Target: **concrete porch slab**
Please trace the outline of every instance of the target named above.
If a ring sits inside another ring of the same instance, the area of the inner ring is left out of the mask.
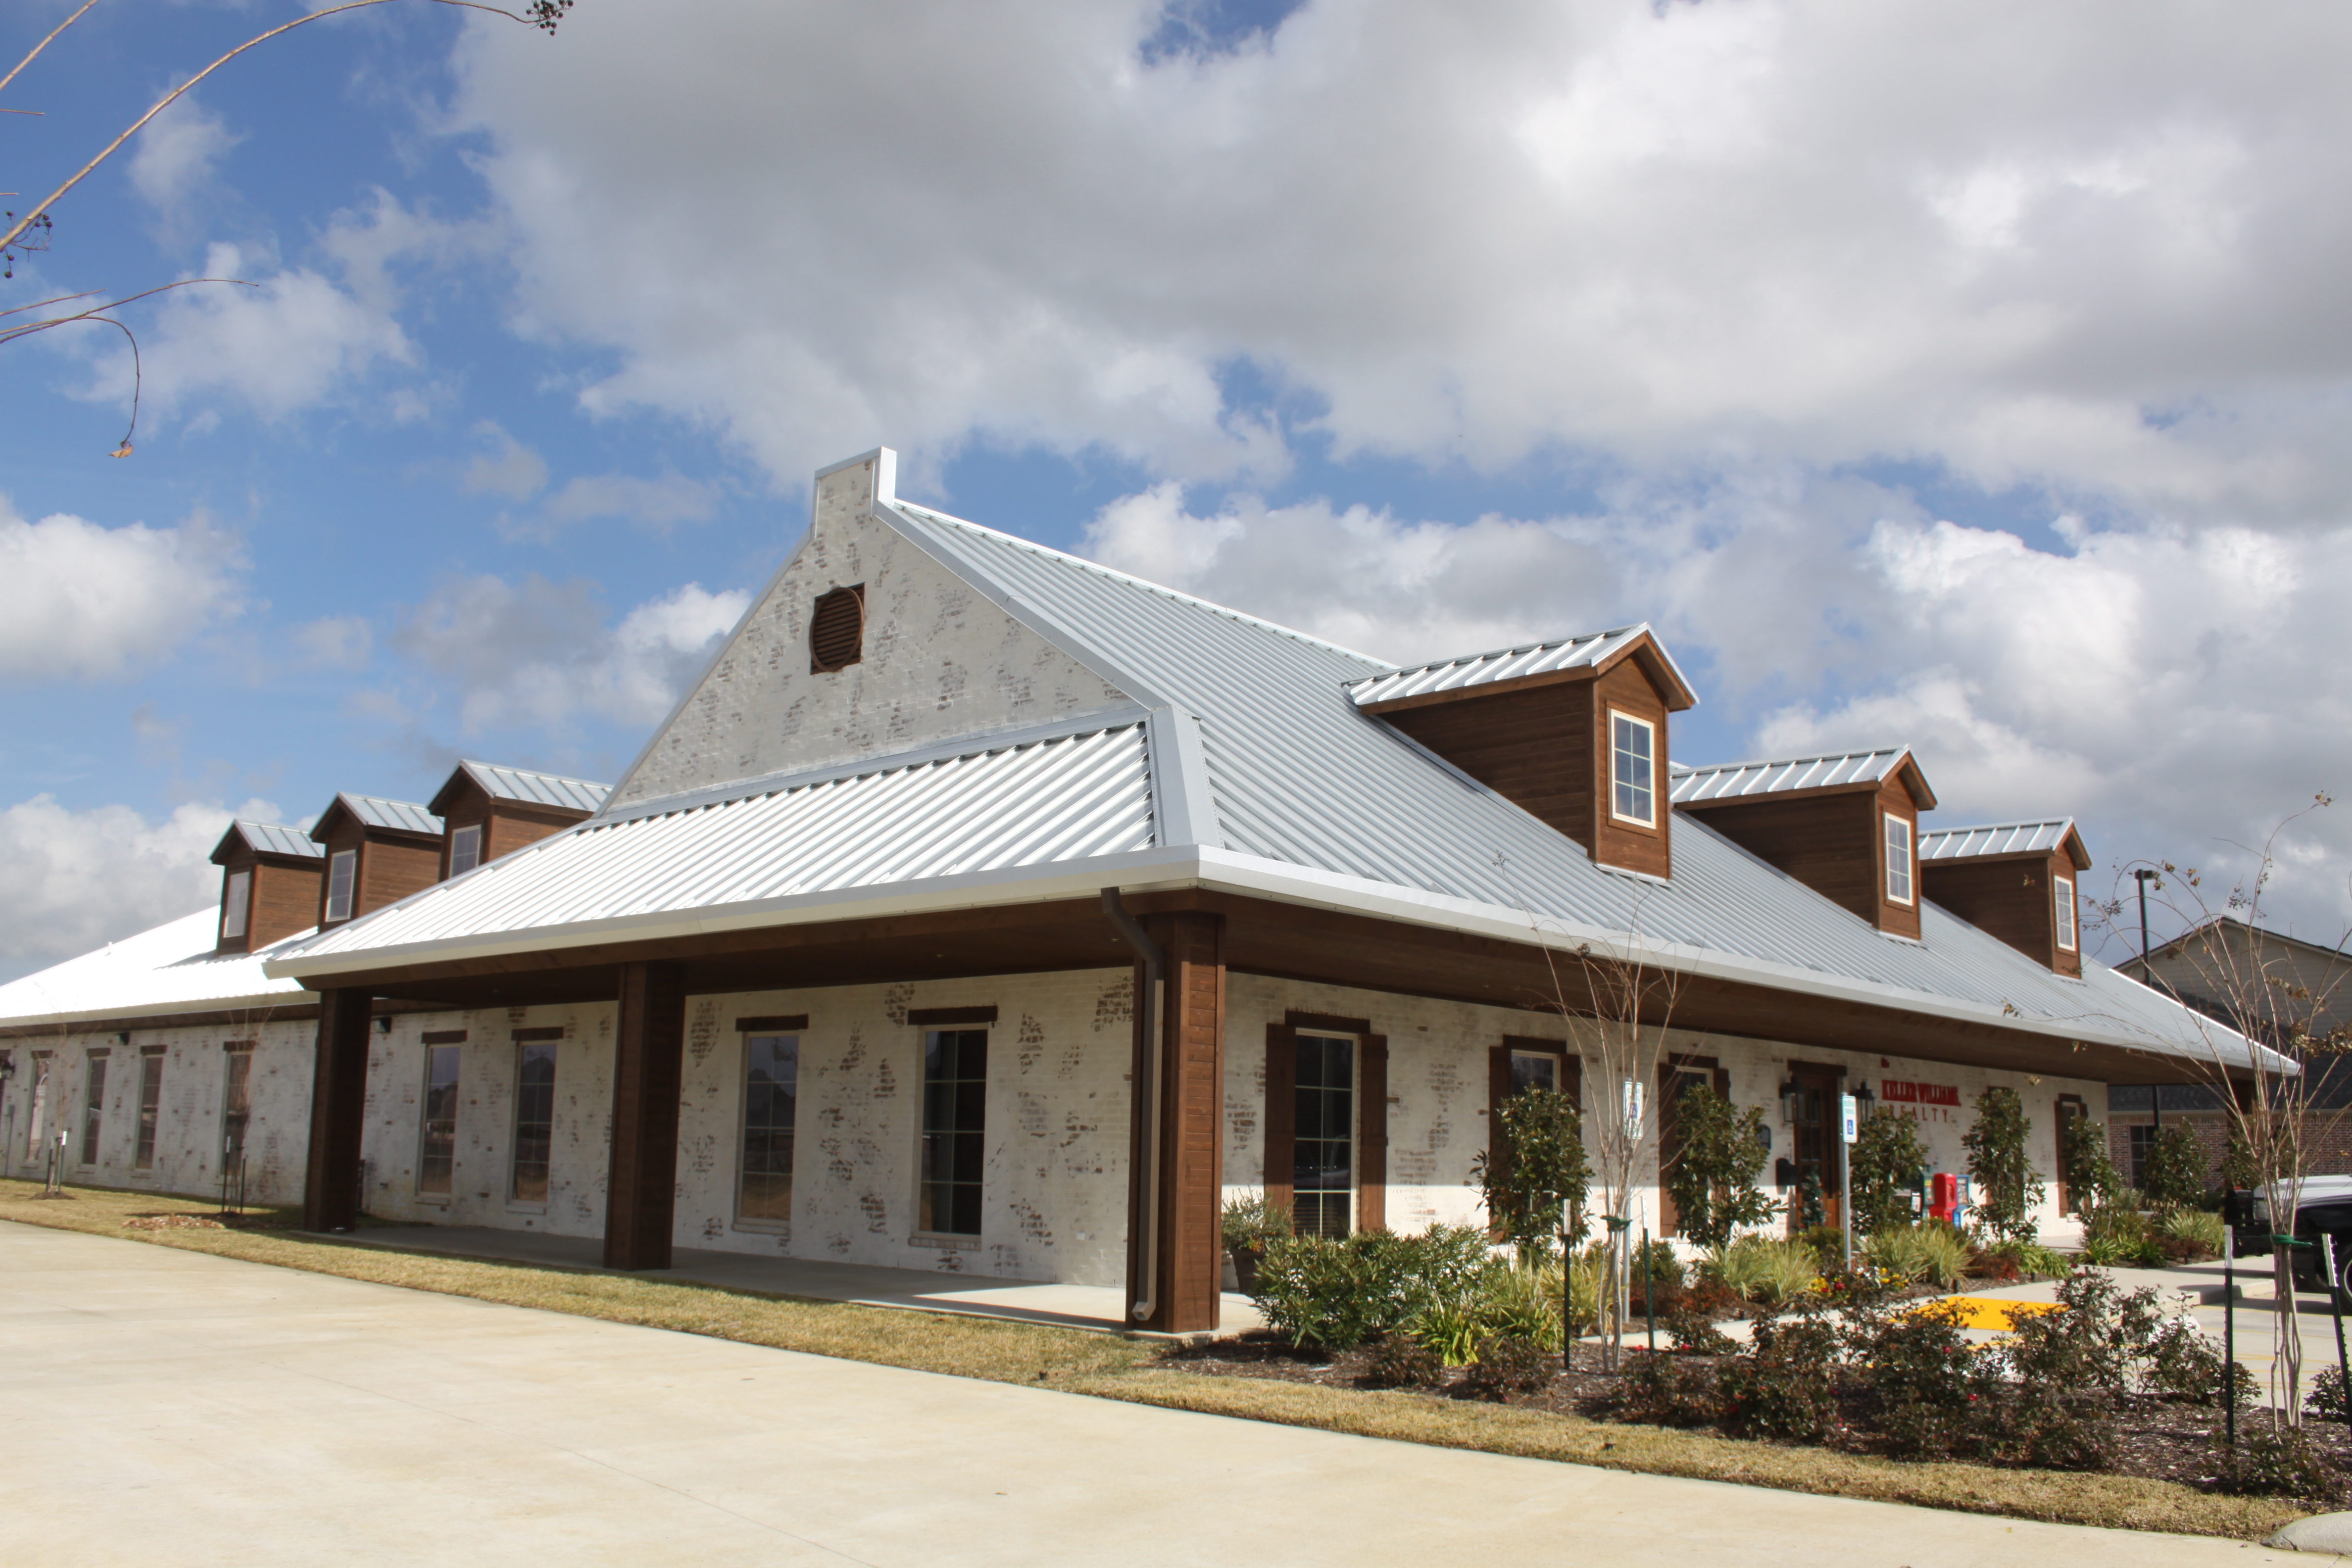
[[[753,1292],[875,1306],[1030,1321],[1107,1332],[1123,1329],[1120,1289],[1048,1283],[681,1247],[674,1250],[671,1269],[637,1271],[635,1277],[677,1280]],[[357,1245],[604,1273],[601,1239],[475,1226],[383,1226],[337,1235],[335,1239]],[[1247,1297],[1229,1292],[1222,1296],[1219,1335],[1239,1334],[1263,1326],[1263,1320]]]

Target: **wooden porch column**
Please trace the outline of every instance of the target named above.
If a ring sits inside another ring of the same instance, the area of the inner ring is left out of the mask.
[[[606,1268],[635,1270],[667,1268],[671,1264],[686,999],[682,966],[673,963],[638,963],[621,967],[604,1262]]]
[[[362,990],[337,988],[322,990],[317,1037],[303,1213],[303,1228],[313,1231],[348,1230],[356,1226],[361,1201],[360,1184],[372,995]]]
[[[1210,1330],[1218,1326],[1223,1253],[1221,1238],[1222,1184],[1222,1092],[1223,1068],[1225,979],[1223,916],[1191,912],[1146,919],[1144,926],[1166,956],[1166,985],[1160,1013],[1159,1211],[1156,1307],[1139,1327],[1165,1333]]]

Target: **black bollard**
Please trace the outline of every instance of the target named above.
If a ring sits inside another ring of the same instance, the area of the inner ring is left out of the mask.
[[[1649,1232],[1643,1227],[1641,1255],[1644,1275],[1644,1298],[1648,1351],[1654,1357],[1656,1352],[1654,1284],[1654,1275],[1650,1251]]]
[[[2234,1334],[2234,1226],[2225,1226],[2224,1263],[2225,1267],[2225,1326],[2221,1398],[2225,1411],[2226,1442],[2233,1453],[2235,1446],[2235,1373],[2236,1369]]]
[[[2352,1362],[2347,1362],[2345,1329],[2333,1234],[2322,1234],[2321,1241],[2326,1289],[2329,1296],[2339,1359],[2340,1395],[2345,1399],[2344,1411],[2347,1425],[2352,1425]]]

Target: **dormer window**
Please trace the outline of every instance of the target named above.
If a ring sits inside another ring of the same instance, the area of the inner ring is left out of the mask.
[[[1612,813],[1617,819],[1647,826],[1655,825],[1654,784],[1655,730],[1652,722],[1612,710]]]
[[[357,856],[356,850],[341,850],[331,857],[325,913],[326,921],[338,921],[349,919],[352,910]]]
[[[451,834],[448,875],[455,878],[480,865],[483,827],[478,824],[456,828]]]
[[[2056,876],[2053,879],[2054,910],[2057,946],[2063,952],[2072,952],[2077,950],[2076,911],[2074,881],[2067,878]]]
[[[1913,900],[1914,864],[1914,842],[1912,824],[1906,818],[1888,813],[1884,816],[1885,854],[1886,898],[1893,902],[1908,906]]]
[[[230,874],[226,879],[221,935],[224,940],[241,938],[246,935],[249,911],[252,877],[250,871],[238,871]]]

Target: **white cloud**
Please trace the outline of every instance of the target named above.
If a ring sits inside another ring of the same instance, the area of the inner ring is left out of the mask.
[[[182,98],[142,129],[133,144],[128,173],[135,190],[156,211],[168,240],[175,244],[194,227],[194,204],[212,194],[217,161],[244,139],[229,132],[224,121],[191,95]]]
[[[519,442],[495,422],[487,420],[477,423],[474,433],[496,443],[497,451],[475,456],[469,462],[459,485],[467,493],[494,493],[516,501],[527,500],[547,485],[548,467],[539,452]]]
[[[559,526],[601,518],[618,518],[657,530],[666,530],[680,522],[703,521],[710,516],[716,506],[717,491],[709,484],[668,473],[652,479],[617,474],[573,478],[546,502],[545,514],[549,523]]]
[[[312,667],[338,669],[362,668],[369,662],[373,647],[373,628],[364,616],[353,615],[319,618],[295,628],[292,640],[302,658]]]
[[[449,579],[410,616],[394,637],[395,647],[436,676],[457,683],[460,731],[468,738],[523,725],[561,731],[585,717],[639,726],[660,721],[748,605],[750,594],[733,590],[713,594],[692,583],[637,606],[611,627],[588,583],[554,584],[533,574],[516,584],[488,574]]]
[[[199,511],[176,527],[152,529],[141,523],[110,529],[62,512],[28,523],[0,498],[0,679],[115,679],[163,658],[210,625],[236,615],[243,564],[235,542]]]
[[[2038,482],[2186,519],[2331,522],[2352,488],[2352,317],[2335,281],[2352,265],[2352,227],[2336,196],[2352,170],[2352,106],[2331,67],[2352,39],[2352,16],[2320,10],[2170,15],[2160,27],[2121,0],[2054,10],[2011,2],[1930,14],[1769,0],[1721,6],[1586,0],[1458,15],[1402,0],[1312,0],[1258,46],[1142,63],[1158,5],[918,3],[881,46],[865,11],[720,3],[686,29],[651,0],[614,0],[549,51],[510,28],[477,26],[462,49],[467,112],[496,142],[484,167],[514,226],[524,324],[617,354],[590,406],[647,405],[720,425],[785,479],[880,438],[934,456],[970,439],[1113,449],[1181,478],[1280,469],[1281,435],[1234,418],[1218,377],[1239,358],[1313,405],[1341,454],[1362,448],[1493,466],[1559,444],[1643,464],[1938,459],[1988,485]]]
[[[74,810],[44,793],[0,810],[0,980],[72,957],[207,906],[219,897],[219,872],[207,858],[234,816],[279,821],[276,805],[251,799],[233,812],[219,805],[184,804],[158,822],[120,804]]]

